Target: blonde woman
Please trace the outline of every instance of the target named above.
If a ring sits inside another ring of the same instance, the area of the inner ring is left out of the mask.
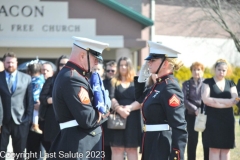
[[[230,160],[230,149],[234,147],[235,143],[234,126],[234,119],[233,110],[232,106],[236,103],[236,97],[238,96],[237,91],[235,84],[231,81],[224,78],[229,74],[231,74],[231,68],[228,64],[226,60],[220,59],[215,63],[213,69],[215,73],[214,78],[205,79],[202,87],[202,91],[201,95],[203,101],[206,106],[205,107],[207,118],[206,129],[203,137],[205,146],[209,148],[209,160]]]
[[[138,156],[137,149],[140,145],[141,141],[142,130],[141,125],[141,117],[140,110],[136,110],[138,111],[131,112],[131,113],[127,119],[126,129],[122,130],[110,130],[111,140],[110,139],[110,144],[112,152],[112,160],[123,160],[125,151],[127,154],[127,159],[130,160],[138,160]],[[112,79],[113,90],[111,94],[113,109],[117,109],[116,112],[119,112],[124,108],[120,107],[115,107],[113,106],[124,105],[128,105],[135,101],[134,90],[134,82],[133,82],[135,74],[132,63],[130,59],[126,57],[122,57],[118,60],[117,67],[117,71],[115,76],[116,77]]]
[[[147,89],[147,93],[145,94],[146,90],[142,92],[145,97],[143,100],[140,96],[136,96],[137,101],[133,102],[131,105],[125,106],[124,110],[121,111],[121,115],[131,115],[133,111],[142,108],[143,115],[145,126],[144,124],[144,129],[142,155],[142,160],[167,160],[171,159],[182,160],[184,159],[184,152],[187,139],[186,123],[185,118],[185,108],[183,102],[183,94],[178,82],[173,75],[173,71],[178,70],[183,64],[177,60],[178,52],[171,49],[158,43],[153,42],[149,41],[150,52],[149,56],[145,59],[148,63],[149,72],[153,74],[157,74],[157,78],[155,83]],[[140,91],[136,86],[136,90]],[[140,93],[135,95],[141,95]]]

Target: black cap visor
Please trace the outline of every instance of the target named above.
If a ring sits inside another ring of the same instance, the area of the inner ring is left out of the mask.
[[[163,54],[156,54],[150,53],[148,57],[146,58],[145,59],[145,60],[149,60],[154,59],[164,58],[166,56]]]
[[[90,54],[91,53],[94,57],[96,57],[100,63],[103,62],[103,57],[102,59],[101,53],[98,52],[91,49],[88,50]]]

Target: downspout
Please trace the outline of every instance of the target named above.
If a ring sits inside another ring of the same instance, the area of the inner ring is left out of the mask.
[[[150,32],[150,40],[153,41],[155,36],[155,24],[154,26],[155,23],[155,0],[151,0],[150,13],[150,15],[151,19],[154,23],[151,27]]]

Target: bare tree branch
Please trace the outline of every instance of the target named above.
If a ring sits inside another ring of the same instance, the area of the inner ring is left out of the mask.
[[[240,19],[240,2],[239,2],[236,0],[196,0],[202,9],[205,14],[205,15],[209,17],[216,23],[224,30],[229,34],[235,45],[239,53],[240,51],[240,44],[239,31],[235,31],[229,27],[231,26],[229,23],[227,19],[227,15],[229,18],[233,18],[237,16],[238,16],[237,20],[235,21],[238,25],[239,27]],[[230,8],[232,12],[232,14],[227,14],[227,10],[228,12]]]

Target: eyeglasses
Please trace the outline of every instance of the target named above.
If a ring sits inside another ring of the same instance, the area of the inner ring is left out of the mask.
[[[61,63],[60,62],[59,67],[62,67],[66,65],[67,64]]]
[[[109,73],[110,72],[114,73],[116,71],[114,70],[107,70],[105,71]]]

